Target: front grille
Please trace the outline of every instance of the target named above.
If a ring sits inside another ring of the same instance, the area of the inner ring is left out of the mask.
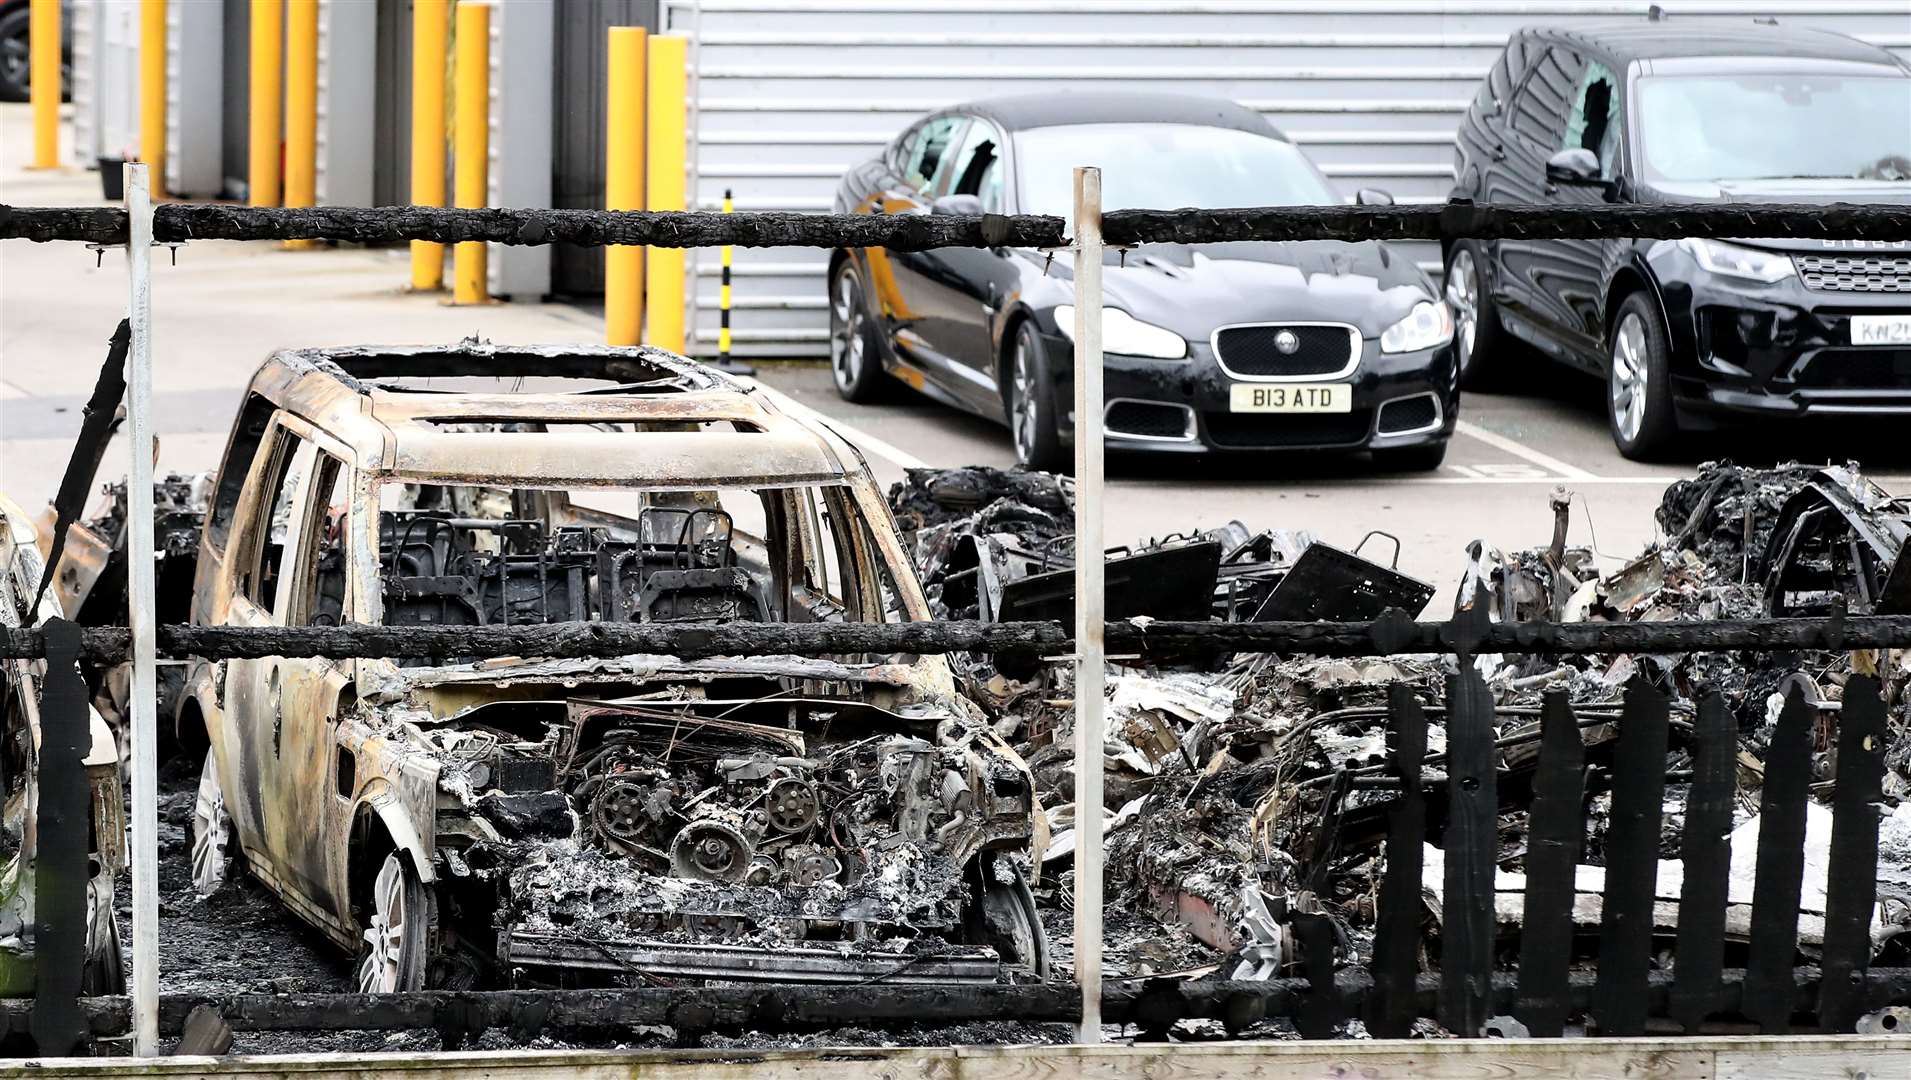
[[[1416,431],[1428,428],[1436,424],[1440,417],[1438,404],[1433,394],[1423,393],[1414,396],[1391,400],[1383,404],[1380,411],[1378,430],[1381,435]]]
[[[1204,414],[1209,439],[1217,446],[1242,449],[1267,448],[1338,447],[1360,445],[1366,441],[1373,419],[1373,409],[1362,409],[1343,414],[1265,414],[1212,412]]]
[[[1220,365],[1231,374],[1245,377],[1306,377],[1338,375],[1351,369],[1358,359],[1359,349],[1357,334],[1345,325],[1296,325],[1263,324],[1227,327],[1216,333],[1214,342]],[[1281,352],[1275,342],[1283,332],[1293,333],[1296,347],[1292,353]]]
[[[1911,348],[1825,348],[1813,353],[1808,360],[1793,369],[1793,379],[1798,386],[1815,389],[1878,389],[1911,391]]]
[[[1117,401],[1109,404],[1104,423],[1105,430],[1112,433],[1163,439],[1183,439],[1189,434],[1189,411],[1185,406],[1137,401]]]
[[[1911,293],[1911,257],[1871,257],[1798,255],[1794,257],[1795,266],[1807,288],[1822,291],[1902,293]]]

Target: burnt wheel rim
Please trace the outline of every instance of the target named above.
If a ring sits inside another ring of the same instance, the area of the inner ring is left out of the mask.
[[[1625,442],[1630,443],[1637,438],[1643,425],[1647,396],[1650,391],[1645,327],[1643,319],[1635,312],[1628,312],[1622,318],[1614,334],[1609,385],[1610,412],[1615,430]]]
[[[374,910],[362,935],[368,949],[360,965],[358,987],[360,993],[385,993],[400,990],[408,916],[406,902],[405,871],[396,854],[387,856],[374,882],[372,899]]]
[[[211,896],[225,881],[230,830],[230,822],[217,776],[214,756],[208,752],[194,806],[191,860],[195,894],[201,898]]]
[[[1454,312],[1456,339],[1458,350],[1457,363],[1462,372],[1467,370],[1472,359],[1478,323],[1478,304],[1479,290],[1477,268],[1470,250],[1463,248],[1455,253],[1447,278],[1445,289],[1448,301]]]
[[[1017,334],[1012,357],[1010,411],[1011,429],[1018,461],[1026,464],[1031,460],[1037,432],[1037,410],[1033,399],[1036,384],[1033,371],[1033,362],[1025,334]]]
[[[846,268],[838,277],[831,308],[831,359],[833,375],[839,388],[846,391],[852,388],[861,376],[864,357],[863,313],[858,300],[855,277]]]

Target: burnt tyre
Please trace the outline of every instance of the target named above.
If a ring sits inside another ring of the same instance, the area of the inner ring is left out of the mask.
[[[434,897],[405,859],[395,851],[386,856],[373,880],[356,985],[360,993],[387,993],[424,989],[436,919]]]
[[[1051,970],[1048,940],[1031,890],[1019,867],[1008,859],[981,860],[971,869],[972,903],[968,914],[970,941],[993,947],[1006,965],[1018,967],[1038,980],[1047,980]]]
[[[1056,472],[1066,471],[1069,463],[1060,440],[1051,373],[1045,350],[1031,321],[1023,321],[1018,327],[1010,348],[1009,369],[1008,419],[1018,462],[1029,469]]]
[[[1484,281],[1485,250],[1476,240],[1457,242],[1448,258],[1445,276],[1445,297],[1453,312],[1455,359],[1462,388],[1475,389],[1491,384],[1503,353],[1510,343],[1500,324]]]
[[[1607,412],[1613,440],[1624,457],[1634,460],[1653,460],[1670,446],[1677,434],[1668,369],[1669,346],[1667,334],[1655,304],[1644,292],[1633,292],[1620,303],[1613,320],[1607,369]]]
[[[232,874],[233,865],[230,849],[232,828],[217,771],[215,754],[207,749],[193,811],[192,872],[195,896],[204,899],[214,894]]]
[[[854,403],[865,403],[881,399],[887,377],[883,370],[874,321],[868,317],[860,276],[853,261],[845,258],[838,267],[830,284],[830,357],[833,380],[840,397]]]

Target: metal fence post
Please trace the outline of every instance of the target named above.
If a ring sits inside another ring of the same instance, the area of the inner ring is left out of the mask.
[[[133,645],[133,673],[131,686],[132,782],[131,846],[132,850],[134,1053],[147,1058],[157,1053],[158,1021],[156,742],[156,642],[153,484],[154,446],[150,424],[152,384],[152,319],[149,271],[154,219],[147,164],[131,163],[124,166],[129,226],[128,239],[131,341],[128,378],[127,433],[130,455],[127,513],[129,623]]]
[[[140,11],[139,64],[139,158],[150,167],[156,194],[165,189],[167,127],[167,0],[145,0]]]
[[[488,200],[489,121],[489,46],[490,6],[465,1],[456,6],[454,134],[454,203],[461,208],[484,208]],[[482,304],[488,301],[488,246],[482,241],[463,241],[453,247],[454,301],[457,305]]]
[[[616,211],[632,211],[645,209],[646,67],[647,32],[643,27],[614,26],[608,29],[608,64],[606,97],[607,139],[605,209]],[[615,346],[633,346],[640,343],[644,305],[644,247],[615,244],[604,248],[606,343]]]
[[[267,207],[280,205],[282,174],[281,168],[283,52],[283,0],[250,0],[248,190],[248,201],[251,206]]]
[[[1104,696],[1103,437],[1101,173],[1096,167],[1077,167],[1074,173],[1074,278],[1075,300],[1074,415],[1076,494],[1076,535],[1075,810],[1077,836],[1074,893],[1075,974],[1083,998],[1078,1039],[1085,1044],[1101,1040],[1103,862]]]
[[[413,23],[411,150],[411,201],[414,206],[445,206],[446,166],[446,91],[448,26],[450,17],[449,0],[413,0]],[[410,243],[412,291],[434,291],[443,288],[444,244],[416,239]]]

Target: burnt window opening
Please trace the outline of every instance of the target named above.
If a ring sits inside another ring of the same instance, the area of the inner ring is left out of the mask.
[[[284,548],[292,525],[294,500],[305,468],[309,467],[310,459],[300,454],[306,445],[298,435],[281,427],[271,447],[263,484],[253,495],[252,526],[239,580],[240,592],[267,614],[273,613],[277,605]]]
[[[351,749],[341,746],[336,749],[336,791],[339,798],[349,799],[356,793],[357,785],[355,755]]]
[[[208,538],[215,547],[223,547],[229,536],[234,515],[274,410],[273,404],[258,394],[248,394],[238,414],[219,473],[219,478],[206,523]]]

